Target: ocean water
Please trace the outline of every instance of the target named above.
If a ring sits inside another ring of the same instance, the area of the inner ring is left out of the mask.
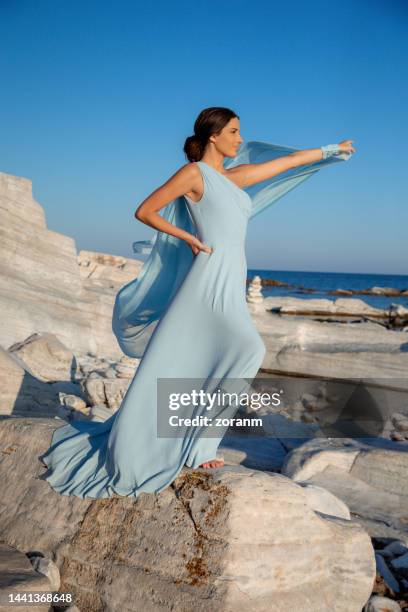
[[[292,271],[248,269],[247,277],[250,281],[255,275],[259,275],[262,279],[271,279],[287,283],[292,287],[262,286],[262,292],[265,297],[289,296],[304,299],[321,298],[335,300],[340,297],[346,298],[349,296],[335,295],[330,295],[328,291],[340,289],[353,290],[362,290],[374,287],[390,287],[400,290],[408,290],[408,275],[363,274],[359,273],[332,273],[326,272]],[[408,295],[402,297],[357,294],[349,297],[359,299],[376,308],[388,309],[392,303],[401,305],[408,308]],[[311,289],[314,291],[306,291]]]

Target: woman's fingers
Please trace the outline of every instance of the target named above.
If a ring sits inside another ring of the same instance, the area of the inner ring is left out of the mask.
[[[211,253],[213,249],[207,245],[203,244],[199,239],[196,238],[189,243],[191,248],[194,255],[196,255],[201,251],[208,253]]]
[[[353,140],[344,140],[339,143],[339,145],[343,151],[345,151],[351,153],[355,153],[356,150],[355,149],[353,146]]]

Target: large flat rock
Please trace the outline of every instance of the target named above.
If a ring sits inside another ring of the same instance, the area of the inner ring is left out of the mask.
[[[370,596],[375,576],[375,558],[369,535],[357,522],[322,511],[322,504],[337,506],[325,497],[316,510],[316,488],[313,495],[289,477],[233,465],[212,471],[183,469],[173,484],[159,494],[143,494],[136,500],[118,496],[97,500],[58,495],[40,476],[45,469],[37,459],[47,448],[56,423],[46,419],[8,419],[0,422],[0,485],[3,493],[0,505],[0,540],[21,550],[36,550],[53,557],[60,571],[62,591],[74,593],[79,609],[89,612],[104,610],[187,610],[227,612],[283,612],[292,609],[301,612],[359,612]],[[337,504],[338,512],[344,515],[344,508]]]
[[[308,441],[287,454],[280,472],[299,483],[316,485],[324,488],[345,502],[356,519],[365,527],[372,537],[383,537],[402,540],[408,547],[408,443],[399,443],[378,440],[376,446],[352,439],[334,439],[326,440],[322,438]]]
[[[407,334],[401,331],[390,330],[371,322],[363,323],[344,323],[312,320],[305,317],[285,317],[269,312],[252,313],[254,322],[268,350],[261,368],[275,373],[335,378],[362,378],[385,381],[392,387],[408,389],[407,375],[408,367]]]

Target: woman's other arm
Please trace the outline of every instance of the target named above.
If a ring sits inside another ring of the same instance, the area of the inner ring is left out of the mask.
[[[162,185],[154,191],[139,205],[134,214],[135,218],[144,223],[152,227],[158,231],[164,232],[186,241],[190,246],[195,256],[201,250],[209,253],[213,250],[202,242],[195,236],[170,223],[159,214],[158,211],[169,204],[172,200],[191,192],[199,195],[203,188],[201,174],[194,163],[188,163],[182,167]]]

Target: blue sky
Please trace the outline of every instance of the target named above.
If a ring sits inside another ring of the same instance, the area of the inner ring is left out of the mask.
[[[262,140],[305,149],[353,138],[357,152],[348,162],[327,167],[251,221],[248,227],[247,267],[292,270],[408,274],[407,226],[408,98],[407,62],[408,4],[403,0],[293,1],[284,5],[280,0],[194,0],[144,2],[125,0],[1,0],[0,5],[0,66],[2,78],[1,110],[0,171],[32,179],[34,196],[44,206],[49,229],[75,237],[77,247],[133,257],[132,241],[151,238],[153,230],[137,221],[133,216],[138,204],[186,162],[182,148],[202,107],[227,105],[239,115],[243,140]]]

